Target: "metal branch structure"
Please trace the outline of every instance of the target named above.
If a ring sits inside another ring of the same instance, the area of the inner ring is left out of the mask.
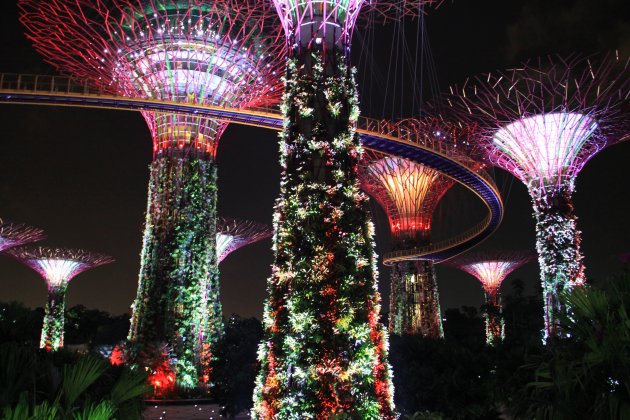
[[[10,248],[23,245],[28,243],[40,241],[46,238],[44,231],[40,229],[21,224],[17,224],[0,219],[0,253]]]
[[[454,183],[452,179],[429,167],[397,157],[386,155],[378,152],[368,151],[364,155],[359,175],[361,187],[381,205],[387,214],[395,250],[407,250],[430,244],[431,219],[438,202]],[[438,289],[433,262],[429,260],[412,260],[393,263],[390,285],[389,332],[397,334],[420,334],[425,337],[438,338],[443,337],[443,332]],[[434,145],[438,142],[447,143],[454,146],[459,141],[467,141],[459,135],[460,130],[449,130],[449,125],[439,122],[438,118],[428,117],[422,120],[408,119],[395,123],[399,129],[417,132],[416,138],[423,139],[427,144]]]
[[[361,0],[272,0],[286,34],[289,57],[287,64],[283,112],[285,118],[281,149],[282,176],[280,193],[274,217],[274,243],[275,259],[268,285],[269,295],[264,312],[265,334],[258,353],[261,366],[256,385],[252,417],[258,419],[293,418],[329,418],[339,415],[352,418],[387,419],[395,417],[390,369],[387,360],[387,334],[379,322],[380,300],[376,285],[375,258],[372,239],[373,226],[363,205],[368,198],[359,190],[358,165],[362,152],[356,130],[359,113],[357,88],[349,61],[351,35],[363,6],[372,6],[372,2]],[[404,1],[378,1],[387,12],[404,13]],[[413,1],[417,5],[433,2]]]
[[[448,261],[448,264],[468,273],[477,278],[482,284],[485,294],[486,342],[490,345],[495,345],[505,338],[505,328],[503,319],[500,292],[500,287],[504,279],[515,270],[535,259],[535,252],[525,251],[496,251],[492,252],[479,252],[464,254]]]
[[[83,250],[39,247],[17,247],[6,250],[6,253],[39,273],[47,283],[48,289],[48,295],[40,343],[40,347],[49,351],[54,351],[64,346],[64,323],[65,301],[68,284],[74,277],[83,272],[96,267],[113,262],[113,258],[105,255],[87,252]]]
[[[586,162],[604,148],[623,138],[628,133],[628,116],[622,109],[630,100],[630,59],[612,53],[593,57],[571,56],[567,58],[553,57],[529,61],[515,69],[479,76],[460,87],[454,87],[444,98],[458,120],[479,122],[482,132],[478,140],[490,162],[510,172],[526,184],[533,202],[536,230],[537,249],[544,295],[545,321],[544,340],[556,333],[558,312],[564,311],[558,299],[558,292],[585,283],[583,258],[580,248],[580,236],[572,202],[576,177]]]
[[[230,254],[240,248],[267,238],[271,237],[273,233],[272,227],[264,224],[252,221],[235,219],[231,218],[221,217],[217,221],[217,236],[216,240],[217,246],[217,256],[219,264],[223,260]]]
[[[451,179],[425,166],[395,157],[376,154],[369,154],[368,162],[360,175],[362,188],[375,198],[385,210],[388,216],[395,249],[406,249],[427,245],[430,241],[431,219],[435,208],[440,199],[454,183]],[[418,261],[400,261],[392,267],[390,289],[389,332],[397,334],[420,334],[426,337],[441,338],[443,334],[437,285],[432,261]]]
[[[281,99],[281,77],[286,47],[280,37],[282,29],[268,20],[269,15],[275,16],[263,2],[234,0],[52,0],[44,3],[33,0],[20,0],[21,22],[27,27],[27,36],[47,61],[76,79],[89,81],[104,92],[136,98],[175,101],[179,103],[245,108],[275,104]],[[148,367],[152,363],[149,348],[168,348],[179,388],[193,388],[208,383],[211,348],[223,329],[219,294],[216,249],[216,147],[228,123],[190,113],[143,111],[143,115],[149,127],[153,142],[153,161],[150,168],[149,190],[138,288],[129,335],[129,361]]]

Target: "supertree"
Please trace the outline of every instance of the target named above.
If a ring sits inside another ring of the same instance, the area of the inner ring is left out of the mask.
[[[85,271],[115,261],[109,256],[88,252],[83,250],[39,247],[15,247],[4,252],[36,271],[44,278],[48,286],[48,295],[40,343],[40,347],[52,352],[64,346],[64,321],[65,301],[68,284],[74,277]]]
[[[357,170],[362,151],[355,130],[359,109],[354,73],[349,64],[351,35],[362,7],[373,4],[364,0],[273,0],[285,31],[289,53],[282,110],[285,120],[281,144],[281,190],[274,217],[274,243],[275,259],[268,285],[269,294],[264,313],[265,335],[259,349],[260,370],[256,386],[252,414],[253,418],[329,418],[336,415],[346,415],[353,418],[394,418],[390,371],[387,361],[387,335],[379,321],[380,299],[376,285],[375,257],[372,242],[373,228],[364,205],[368,199],[359,189]],[[403,14],[408,4],[403,1],[382,1],[383,11]],[[417,13],[425,1],[414,1]]]
[[[365,153],[359,174],[362,188],[382,206],[388,217],[394,250],[403,250],[421,247],[430,244],[431,222],[434,211],[439,201],[454,183],[452,179],[429,167],[394,156],[389,156],[379,152],[370,151]],[[390,287],[389,332],[397,334],[420,334],[426,337],[441,338],[443,334],[439,297],[433,261],[418,259],[396,262],[392,267]],[[398,130],[406,130],[416,133],[416,137],[425,143],[433,144],[437,141],[454,144],[467,132],[433,117],[427,117],[421,120],[407,119],[396,123]]]
[[[21,224],[17,224],[0,219],[0,252],[4,251],[10,248],[45,239],[46,237],[43,230]]]
[[[485,294],[485,306],[486,342],[490,345],[494,345],[504,339],[505,335],[504,321],[501,316],[502,310],[501,304],[500,289],[502,282],[510,273],[536,258],[534,252],[526,251],[495,251],[493,252],[478,252],[466,254],[447,261],[447,264],[465,271],[478,279],[482,284]]]
[[[281,29],[268,26],[264,2],[233,0],[54,0],[44,3],[33,0],[20,0],[21,18],[36,49],[51,63],[74,78],[88,81],[105,92],[133,97],[245,108],[274,104],[280,99],[284,44],[278,41]],[[226,127],[226,123],[189,114],[142,112],[153,138],[153,161],[150,167],[149,190],[137,297],[134,301],[128,348],[130,361],[147,366],[156,348],[166,349],[173,366],[179,387],[192,388],[208,380],[211,346],[223,329],[219,295],[216,250],[216,169],[215,157],[218,141]]]
[[[544,341],[556,332],[558,312],[564,311],[557,293],[585,283],[583,259],[572,199],[577,175],[586,162],[605,147],[617,141],[627,133],[627,117],[622,111],[622,106],[627,103],[630,93],[629,62],[627,58],[621,59],[616,53],[591,58],[572,56],[568,58],[552,57],[529,61],[514,69],[479,76],[460,87],[451,88],[450,94],[445,95],[446,102],[460,121],[474,121],[482,125],[478,141],[490,162],[508,171],[525,183],[532,198],[536,223],[536,245],[543,289],[545,326],[543,333]]]
[[[217,257],[219,263],[235,250],[252,243],[271,237],[273,233],[272,227],[267,225],[252,221],[235,219],[232,218],[220,217],[217,222]]]

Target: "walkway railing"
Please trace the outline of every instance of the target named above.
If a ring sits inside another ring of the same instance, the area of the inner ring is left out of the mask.
[[[76,82],[70,78],[61,76],[40,75],[0,73],[0,89],[5,90],[28,91],[36,92],[57,93],[99,94],[104,94],[104,92],[89,86],[88,82]]]
[[[399,261],[433,255],[437,259],[449,258],[454,255],[446,255],[444,251],[458,247],[462,248],[467,244],[474,245],[490,235],[498,226],[502,218],[503,208],[498,188],[489,174],[461,153],[454,144],[422,135],[422,131],[407,128],[397,123],[365,117],[360,117],[356,130],[374,150],[390,153],[401,148],[412,149],[411,159],[429,166],[436,165],[436,170],[450,172],[449,176],[473,191],[482,199],[490,211],[490,215],[473,228],[447,240],[419,248],[393,252],[385,255],[385,263],[390,264]],[[269,108],[241,109],[191,103],[185,103],[149,98],[133,98],[117,95],[112,91],[98,88],[85,81],[79,81],[65,76],[0,73],[0,102],[53,104],[74,106],[111,107],[119,109],[193,113],[236,123],[253,125],[279,130],[282,126],[282,118],[278,110]],[[366,140],[366,136],[377,140],[382,145]],[[430,163],[436,159],[442,163]]]
[[[481,222],[476,225],[472,228],[448,239],[430,244],[425,246],[404,250],[394,251],[384,254],[383,261],[385,265],[392,265],[397,262],[415,259],[422,259],[423,256],[432,255],[438,256],[442,252],[449,250],[464,244],[482,233],[492,222],[492,217],[489,215]],[[440,261],[445,258],[434,258]]]

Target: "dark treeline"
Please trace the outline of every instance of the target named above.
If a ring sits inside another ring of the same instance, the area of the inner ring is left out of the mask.
[[[542,303],[537,296],[524,296],[522,281],[514,280],[503,298],[506,339],[499,346],[489,347],[485,343],[483,308],[465,307],[444,311],[445,339],[437,340],[408,335],[390,337],[390,360],[393,368],[396,406],[402,418],[421,419],[497,419],[501,418],[582,419],[630,419],[630,273],[624,273],[562,297],[573,309],[571,315],[562,317],[564,337],[545,346],[541,344]],[[251,407],[255,376],[258,370],[256,356],[263,333],[261,322],[254,318],[241,318],[235,315],[225,320],[225,332],[214,349],[212,398],[224,407],[224,415],[234,415]],[[86,344],[90,347],[117,343],[125,337],[128,326],[127,315],[115,316],[78,306],[69,310],[66,319],[67,343]],[[34,352],[39,339],[42,317],[42,309],[31,310],[17,303],[0,303],[0,337],[4,351],[19,343]],[[66,350],[54,359],[41,353],[39,364],[61,365],[61,357],[76,360]],[[14,406],[19,401],[20,393],[13,392],[3,401]]]
[[[65,345],[86,345],[88,349],[101,345],[115,345],[126,338],[129,328],[129,314],[113,315],[104,311],[86,308],[82,305],[77,305],[65,311],[65,335],[64,339]],[[40,307],[31,309],[18,302],[0,302],[0,343],[9,342],[38,345],[45,311]]]

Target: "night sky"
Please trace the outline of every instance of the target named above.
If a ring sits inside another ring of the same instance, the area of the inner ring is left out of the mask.
[[[42,245],[84,248],[113,255],[117,262],[80,275],[69,286],[67,305],[83,305],[116,313],[128,312],[136,291],[142,230],[151,155],[150,133],[139,113],[132,112],[41,106],[1,105],[0,110],[0,217],[44,228],[49,238]],[[481,1],[459,0],[446,3],[425,18],[432,60],[435,79],[425,78],[423,99],[430,99],[430,92],[442,89],[477,73],[512,66],[527,57],[556,52],[589,52],[619,48],[630,53],[630,4],[627,0],[581,1]],[[620,269],[617,254],[630,251],[630,205],[627,169],[630,147],[626,142],[604,151],[588,163],[578,178],[574,200],[582,234],[588,279],[599,279]],[[279,189],[277,132],[231,125],[219,143],[219,214],[271,224],[273,204]],[[409,116],[418,109],[419,98],[410,103],[409,77],[404,77],[406,85],[393,81],[390,56],[407,65],[413,60],[399,52],[410,46],[413,53],[417,23],[410,20],[403,25],[380,26],[356,32],[353,53],[358,68],[363,114],[367,116]],[[270,239],[235,251],[221,265],[221,298],[225,315],[261,316],[272,260]],[[534,226],[531,207],[525,187],[509,175],[497,169],[497,182],[503,192],[506,209],[503,225],[480,249],[534,249]],[[18,22],[16,5],[3,6],[0,73],[58,74],[34,53]],[[0,301],[16,300],[34,308],[45,304],[46,286],[35,272],[10,259],[0,258]],[[436,215],[436,236],[457,233],[483,218],[482,208],[470,193],[455,187],[445,198]],[[438,267],[438,279],[442,309],[464,305],[480,306],[483,298],[482,289],[473,277],[447,267]],[[375,203],[371,205],[377,224],[377,251],[381,256],[390,246],[386,219]],[[516,271],[510,278],[523,278],[529,293],[534,293],[539,274],[536,262]],[[389,272],[380,265],[380,286],[384,302],[388,302]]]

